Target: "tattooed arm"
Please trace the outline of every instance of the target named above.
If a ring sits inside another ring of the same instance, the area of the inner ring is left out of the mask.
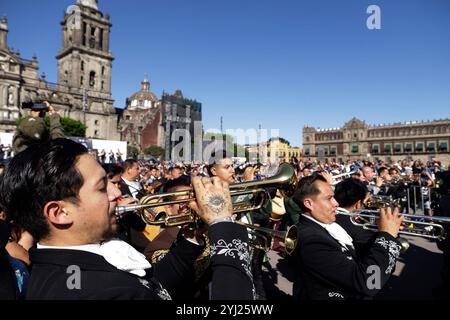
[[[253,282],[250,264],[250,258],[248,244],[248,235],[245,227],[234,223],[225,222],[229,217],[231,222],[232,212],[232,205],[228,183],[222,182],[219,178],[215,177],[211,179],[204,177],[193,177],[192,182],[196,197],[196,202],[189,205],[196,211],[200,218],[206,222],[209,226],[208,234],[211,245],[211,258],[212,276],[210,290],[210,299],[217,300],[246,300],[254,298],[254,292]]]
[[[228,217],[232,218],[232,206],[228,182],[223,182],[217,177],[213,177],[212,179],[205,177],[193,177],[192,182],[195,192],[196,198],[196,202],[192,202],[190,205],[197,213],[201,219],[205,221],[205,223],[209,225],[216,221],[221,220]]]

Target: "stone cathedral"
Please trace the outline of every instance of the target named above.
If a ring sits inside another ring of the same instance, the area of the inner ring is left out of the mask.
[[[111,72],[113,56],[109,49],[109,44],[111,24],[109,16],[102,13],[98,7],[97,0],[77,0],[76,4],[69,7],[65,13],[61,23],[62,31],[62,48],[56,55],[58,68],[57,83],[51,83],[45,80],[45,74],[38,75],[39,61],[34,55],[31,60],[22,58],[18,51],[14,52],[8,48],[7,37],[8,29],[7,18],[3,17],[0,22],[0,131],[7,132],[14,132],[17,118],[28,113],[21,109],[22,102],[30,100],[47,100],[57,108],[61,116],[79,120],[87,126],[86,137],[113,140],[120,140],[120,134],[118,128],[117,117],[111,93]]]

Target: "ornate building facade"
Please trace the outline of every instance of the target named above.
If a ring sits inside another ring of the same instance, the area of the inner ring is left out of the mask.
[[[277,139],[275,139],[256,145],[248,146],[247,149],[251,158],[250,161],[256,161],[258,160],[264,163],[268,162],[273,163],[290,162],[295,159],[300,159],[302,154],[302,149],[298,147],[292,147],[287,143]]]
[[[164,147],[164,132],[162,122],[161,104],[156,95],[150,91],[150,82],[146,77],[141,83],[141,90],[128,97],[126,102],[126,106],[120,118],[119,128],[121,133],[121,141],[127,141],[131,145],[137,148],[141,151],[150,146],[157,146]]]
[[[190,139],[188,146],[192,147],[196,128],[200,128],[201,135],[202,108],[200,103],[194,100],[186,99],[180,90],[176,90],[174,94],[163,93],[161,99],[158,99],[156,95],[150,91],[150,80],[144,79],[141,83],[141,90],[128,97],[126,103],[126,107],[122,112],[120,118],[119,127],[121,134],[121,140],[127,140],[129,144],[138,148],[141,152],[148,147],[153,146],[159,146],[165,149],[165,159],[172,159],[172,151],[179,141],[178,129],[181,133],[188,134]],[[193,150],[191,150],[191,160],[193,155]]]
[[[185,98],[181,90],[177,90],[171,95],[163,92],[161,99],[162,125],[164,129],[164,146],[166,153],[166,159],[178,157],[181,157],[177,150],[178,150],[177,146],[181,141],[185,147],[191,146],[191,160],[194,160],[194,147],[195,139],[199,139],[203,135],[202,124],[202,105],[201,103],[191,99]],[[183,141],[185,139],[190,139],[190,144]],[[172,150],[176,153],[174,157]]]
[[[76,4],[70,7],[65,13],[61,23],[62,31],[62,48],[57,55],[58,72],[56,84],[46,81],[44,74],[39,77],[38,72],[39,65],[36,56],[29,60],[21,58],[18,52],[14,53],[7,47],[7,35],[8,29],[6,16],[2,18],[0,25],[0,131],[11,132],[15,130],[17,118],[27,113],[21,108],[22,102],[32,100],[47,100],[57,108],[61,116],[79,120],[87,126],[86,137],[116,140],[120,138],[117,126],[117,117],[111,93],[111,72],[113,57],[109,49],[109,42],[111,23],[108,15],[104,16],[98,8],[97,0],[77,0]]]
[[[341,128],[320,129],[307,126],[303,128],[303,138],[304,158],[315,160],[328,158],[340,161],[371,158],[387,161],[394,161],[406,159],[419,159],[426,162],[432,158],[437,158],[447,163],[450,162],[449,144],[450,140],[450,119],[445,119],[430,121],[413,121],[402,123],[371,125],[354,117]]]

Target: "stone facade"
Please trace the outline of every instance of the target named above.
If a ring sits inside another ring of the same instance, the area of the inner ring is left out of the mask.
[[[119,128],[121,133],[121,140],[126,141],[131,145],[138,148],[141,151],[150,146],[157,146],[164,147],[164,129],[162,125],[161,104],[156,95],[150,91],[150,82],[146,77],[141,83],[141,90],[128,97],[126,103],[126,107],[120,118]]]
[[[406,159],[419,159],[426,162],[432,158],[437,158],[446,163],[450,163],[449,145],[450,141],[450,119],[445,119],[430,121],[412,121],[404,123],[399,123],[375,125],[369,125],[364,121],[353,118],[341,128],[320,129],[311,127],[303,127],[303,139],[304,157],[313,160],[330,158],[336,160],[352,160],[369,158],[387,161],[394,161]]]
[[[161,105],[162,125],[164,129],[164,148],[166,152],[166,159],[174,158],[172,155],[172,151],[179,141],[178,135],[184,132],[189,133],[191,144],[191,160],[194,160],[194,137],[200,138],[202,134],[202,104],[194,100],[185,98],[180,90],[177,90],[171,95],[164,92],[161,98]]]
[[[76,4],[70,7],[65,14],[61,23],[63,36],[62,48],[57,56],[58,68],[58,80],[56,84],[46,81],[44,74],[38,75],[39,64],[36,56],[29,60],[21,58],[19,52],[13,53],[7,46],[7,34],[8,30],[6,17],[2,19],[0,25],[0,131],[11,132],[15,130],[17,118],[28,113],[21,109],[22,102],[30,100],[47,100],[57,108],[62,116],[78,120],[87,125],[86,136],[92,138],[118,140],[120,136],[117,127],[117,117],[111,93],[111,70],[113,57],[109,49],[109,41],[111,24],[108,17],[98,10],[97,1],[93,0],[77,0]]]
[[[176,90],[173,96],[164,92],[160,100],[156,95],[150,91],[150,83],[148,79],[144,79],[141,83],[141,90],[128,97],[126,103],[126,107],[122,112],[119,125],[121,136],[121,140],[127,140],[129,144],[138,148],[141,152],[148,147],[153,146],[159,146],[165,149],[165,159],[172,159],[172,150],[179,140],[177,138],[177,129],[183,129],[181,133],[188,133],[193,144],[194,140],[195,122],[201,131],[202,114],[201,103],[196,101],[184,98],[181,90]],[[191,148],[191,159],[193,155],[193,151]]]

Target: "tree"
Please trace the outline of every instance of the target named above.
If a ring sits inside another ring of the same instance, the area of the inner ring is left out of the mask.
[[[65,136],[70,137],[85,137],[86,133],[87,126],[82,123],[79,121],[70,118],[64,117],[62,117],[60,121]],[[50,125],[50,118],[47,116],[44,117],[44,122],[46,126],[46,127],[49,131]],[[19,126],[20,122],[24,119],[23,117],[16,120],[16,121]]]
[[[86,136],[86,132],[87,126],[82,123],[79,121],[70,118],[64,117],[62,118],[61,119],[61,124],[63,128],[64,134],[67,136],[84,137]]]
[[[165,149],[161,147],[157,146],[151,146],[144,149],[144,154],[149,155],[150,155],[156,158],[160,158],[161,156],[165,154]]]
[[[139,149],[136,147],[132,145],[127,145],[127,153],[129,158],[137,159],[139,155]]]
[[[289,146],[290,146],[290,142],[287,140],[281,137],[274,137],[269,140],[270,142],[278,140],[282,143],[284,143],[288,145]]]

